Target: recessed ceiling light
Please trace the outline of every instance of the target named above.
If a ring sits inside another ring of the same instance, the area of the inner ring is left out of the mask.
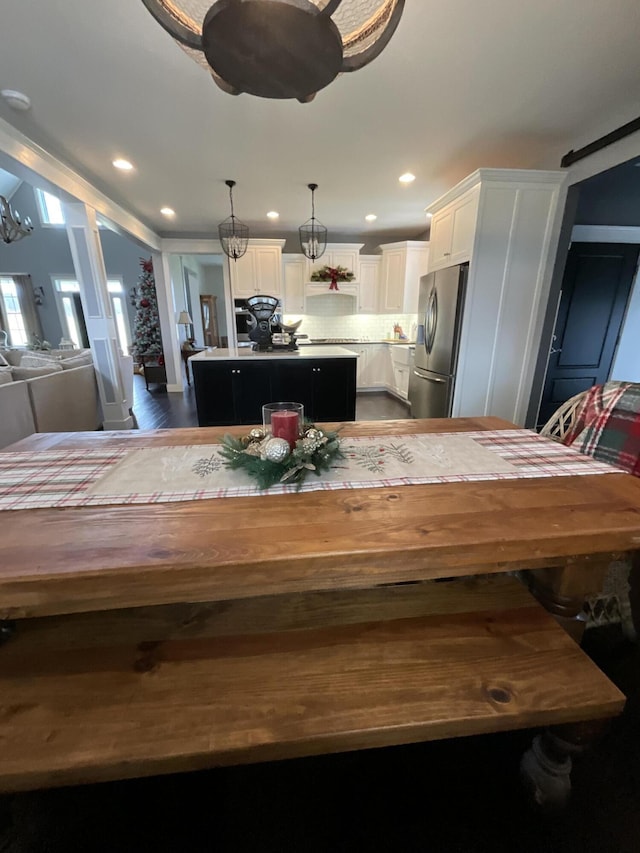
[[[164,206],[166,207],[162,207],[160,211],[162,215],[166,216],[167,217],[171,217],[175,216],[175,212],[172,208],[168,207]]]
[[[375,221],[377,218],[378,217],[374,214],[369,214],[365,216],[366,221],[371,222]]]
[[[270,211],[266,214],[268,218],[273,219],[278,219],[280,214],[276,211]]]
[[[414,181],[416,176],[411,173],[407,172],[408,173],[405,173],[399,177],[399,181],[404,184],[408,184]]]
[[[31,101],[29,97],[20,91],[9,89],[2,89],[0,93],[9,106],[18,111],[26,111],[30,109],[31,105]]]
[[[113,166],[118,169],[125,171],[129,171],[133,169],[132,163],[125,159],[121,158],[113,159]]]

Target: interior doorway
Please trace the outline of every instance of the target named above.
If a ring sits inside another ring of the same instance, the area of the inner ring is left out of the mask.
[[[562,290],[539,414],[539,423],[544,424],[564,401],[596,384],[602,384],[610,377],[616,346],[620,336],[626,308],[637,268],[640,245],[626,244],[573,243],[570,249],[563,278]]]
[[[205,347],[219,347],[219,338],[217,312],[217,296],[200,294],[200,308],[203,333],[203,341]]]

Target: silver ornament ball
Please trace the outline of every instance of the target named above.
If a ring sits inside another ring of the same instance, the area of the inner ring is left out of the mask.
[[[271,462],[277,463],[281,463],[287,460],[290,454],[290,449],[288,441],[282,438],[275,437],[268,440],[264,445],[263,449],[264,459]]]

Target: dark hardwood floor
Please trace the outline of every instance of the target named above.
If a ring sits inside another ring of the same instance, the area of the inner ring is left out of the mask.
[[[193,386],[186,388],[182,394],[167,392],[165,386],[152,384],[146,391],[144,377],[140,375],[134,375],[134,412],[140,429],[150,429],[191,427],[198,426],[194,391]],[[356,401],[356,420],[374,420],[401,419],[410,417],[408,406],[389,393],[358,393]]]

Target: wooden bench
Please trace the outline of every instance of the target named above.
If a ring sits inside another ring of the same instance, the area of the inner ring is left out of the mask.
[[[487,578],[411,584],[360,591],[316,592],[217,602],[147,607],[22,620],[15,636],[0,649],[0,790],[12,791],[194,770],[207,767],[327,753],[611,717],[623,710],[624,697],[514,577],[498,575]]]

